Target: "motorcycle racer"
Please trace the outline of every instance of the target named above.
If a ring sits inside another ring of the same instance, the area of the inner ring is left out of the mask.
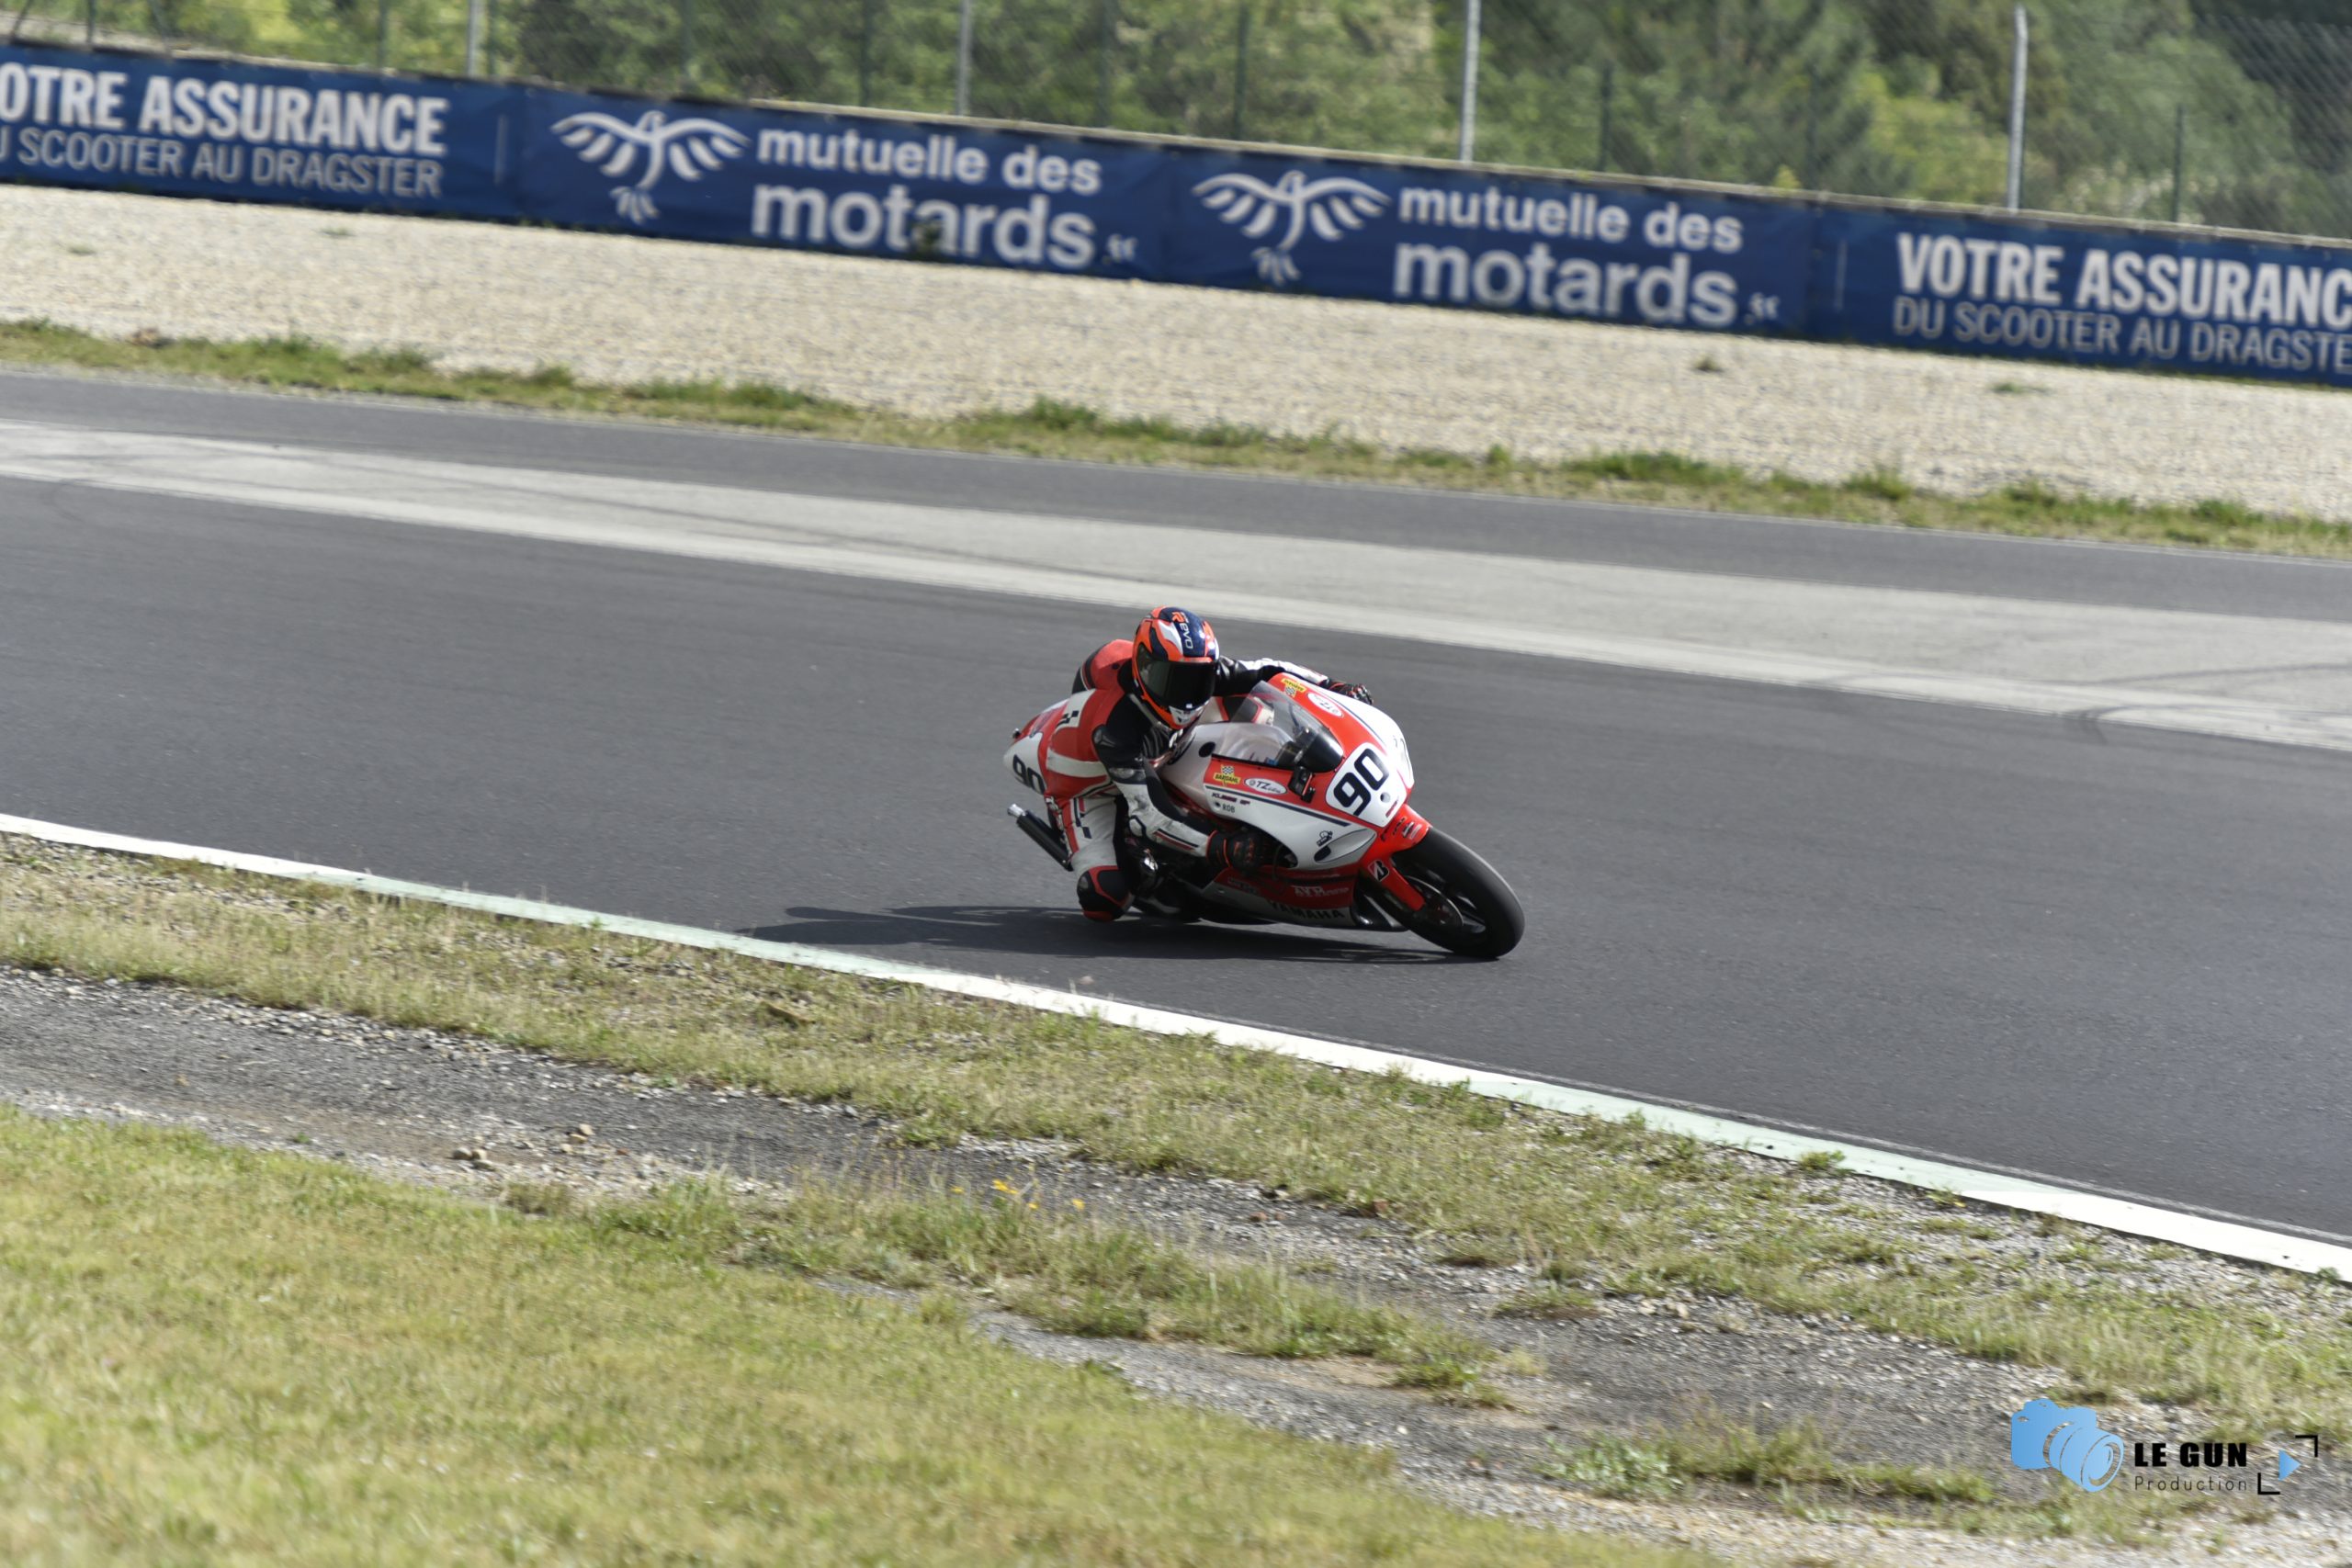
[[[1352,699],[1368,700],[1366,689],[1284,661],[1238,661],[1223,657],[1206,619],[1188,609],[1163,605],[1146,614],[1133,637],[1105,643],[1079,668],[1071,690],[1086,701],[1066,708],[1043,750],[1046,793],[1071,858],[1080,909],[1095,921],[1114,920],[1136,894],[1119,863],[1117,845],[1123,819],[1153,845],[1204,863],[1214,869],[1252,873],[1279,863],[1280,847],[1258,829],[1207,820],[1168,792],[1151,767],[1178,732],[1201,716],[1223,718],[1261,682],[1283,671]]]

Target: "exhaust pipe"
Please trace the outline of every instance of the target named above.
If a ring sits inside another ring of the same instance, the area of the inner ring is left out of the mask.
[[[1041,848],[1067,872],[1071,868],[1070,858],[1057,832],[1046,822],[1032,812],[1017,805],[1008,805],[1008,813],[1023,833]]]

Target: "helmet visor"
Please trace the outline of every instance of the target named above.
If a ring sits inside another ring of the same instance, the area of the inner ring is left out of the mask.
[[[1212,660],[1182,661],[1153,659],[1143,661],[1140,678],[1148,692],[1162,705],[1173,712],[1189,713],[1205,705],[1212,697],[1216,666]]]

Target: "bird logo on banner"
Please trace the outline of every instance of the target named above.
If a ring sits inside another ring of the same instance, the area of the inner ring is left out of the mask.
[[[1288,222],[1280,239],[1252,252],[1259,276],[1276,287],[1297,281],[1302,273],[1289,254],[1309,228],[1323,241],[1338,241],[1345,231],[1362,230],[1366,220],[1381,213],[1389,199],[1385,194],[1359,179],[1334,175],[1309,181],[1302,172],[1294,168],[1273,184],[1239,172],[1216,175],[1195,186],[1193,192],[1226,223],[1239,225],[1246,238],[1263,239],[1287,216]]]
[[[594,111],[576,113],[556,122],[552,129],[560,140],[607,177],[626,177],[642,152],[647,159],[644,172],[634,183],[616,186],[611,191],[618,213],[639,225],[660,215],[650,193],[666,171],[692,182],[747,150],[750,139],[744,133],[709,118],[689,118],[672,121],[662,109],[649,109],[632,125],[613,115]]]

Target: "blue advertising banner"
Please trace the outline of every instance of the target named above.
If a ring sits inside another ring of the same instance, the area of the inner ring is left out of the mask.
[[[532,91],[522,205],[533,216],[569,225],[1233,288],[1287,288],[1330,296],[1457,305],[1725,331],[1801,331],[1815,212],[1800,203],[1679,195],[1335,160],[1286,160],[1259,155],[747,108],[664,106],[591,95]]]
[[[0,45],[0,179],[326,206],[533,220],[649,235],[1747,333],[1771,333],[2006,356],[2352,383],[2352,249],[2055,224],[2042,220],[1830,207],[1815,200],[979,127],[960,122],[684,103],[409,77]]]
[[[0,178],[245,200],[516,218],[510,165],[523,92],[503,86],[137,56],[0,48]]]
[[[1815,212],[1804,204],[1581,184],[1571,181],[1333,160],[1305,162],[1202,150],[1171,165],[1166,274],[1177,281],[1239,288],[1273,288],[1351,298],[1457,306],[1704,330],[1784,333],[1803,330]]]
[[[2103,231],[2026,221],[1833,210],[1822,213],[1814,314],[1818,335],[1869,343],[2027,358],[2352,383],[2352,252],[2335,248],[2204,239],[2166,233]]]
[[[530,215],[562,225],[1125,277],[1162,276],[1161,194],[1171,161],[1160,147],[1023,135],[990,130],[729,107],[650,104],[643,100],[532,90],[521,198]]]

